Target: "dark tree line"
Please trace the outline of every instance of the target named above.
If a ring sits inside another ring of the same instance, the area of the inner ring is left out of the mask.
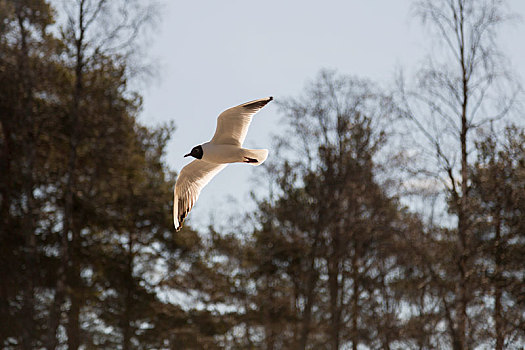
[[[186,325],[194,318],[207,317],[207,312],[191,313],[160,298],[161,287],[167,292],[186,289],[184,285],[164,283],[179,274],[181,269],[198,257],[199,240],[195,232],[188,230],[173,237],[171,210],[171,193],[174,177],[163,162],[166,144],[174,128],[168,125],[153,129],[139,124],[136,120],[141,108],[141,97],[129,89],[128,82],[133,71],[126,50],[132,51],[133,41],[147,17],[147,8],[131,6],[131,2],[77,0],[65,3],[63,25],[56,24],[56,9],[44,0],[18,1],[0,1],[0,156],[1,198],[0,247],[1,251],[0,274],[0,346],[5,349],[66,348],[179,348],[180,341],[174,330],[187,329],[186,337],[193,348],[200,348],[200,331],[215,334],[213,326],[192,328]],[[131,7],[137,14],[124,11]]]
[[[150,5],[137,1],[74,0],[57,9],[45,0],[0,0],[0,347],[7,349],[418,349],[515,349],[525,345],[525,134],[520,89],[497,48],[497,29],[507,18],[503,1],[476,0],[415,1],[416,14],[430,29],[439,50],[412,78],[400,79],[393,94],[364,79],[322,71],[298,97],[277,101],[286,128],[275,147],[281,157],[267,160],[266,195],[254,198],[258,208],[236,224],[199,233],[187,228],[175,234],[171,219],[172,191],[176,176],[162,160],[174,126],[146,127],[138,122],[142,97],[129,87],[138,62],[132,56],[154,12]],[[413,204],[416,200],[424,205],[423,211]]]

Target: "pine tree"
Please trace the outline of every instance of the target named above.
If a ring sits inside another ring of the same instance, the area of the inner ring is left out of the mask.
[[[525,306],[523,298],[523,282],[520,276],[524,274],[523,258],[525,251],[524,241],[525,223],[525,131],[515,126],[505,128],[504,137],[499,137],[492,132],[475,144],[479,153],[471,171],[473,212],[477,219],[474,228],[474,234],[479,243],[481,254],[477,267],[481,281],[480,286],[480,293],[487,301],[481,305],[486,310],[485,314],[489,321],[478,337],[489,342],[498,350],[519,345],[525,338],[524,327],[525,321],[524,314]]]
[[[167,143],[174,130],[171,126],[147,128],[136,122],[141,106],[141,96],[129,89],[130,68],[128,59],[126,33],[134,38],[138,27],[149,15],[139,11],[140,22],[123,23],[111,22],[115,27],[95,26],[99,19],[107,20],[118,7],[116,2],[91,2],[80,0],[66,3],[76,10],[68,12],[71,17],[60,38],[53,36],[55,10],[45,1],[0,1],[0,79],[0,153],[1,263],[0,309],[1,313],[0,342],[2,348],[97,348],[199,348],[202,343],[195,338],[200,337],[210,344],[215,344],[213,324],[221,324],[212,313],[185,310],[178,301],[166,300],[161,296],[190,288],[190,281],[169,286],[170,277],[186,274],[185,267],[193,260],[201,258],[197,251],[201,246],[197,234],[187,228],[174,237],[171,218],[172,192],[175,175],[169,171],[163,161]],[[133,19],[126,2],[121,2],[125,21]],[[112,35],[103,37],[100,31]]]
[[[416,229],[417,220],[405,211],[394,196],[388,195],[386,186],[378,181],[382,169],[375,161],[385,145],[387,120],[392,110],[387,97],[378,93],[370,83],[324,71],[300,99],[289,99],[280,105],[290,128],[279,152],[280,158],[270,166],[271,196],[259,202],[254,231],[249,239],[236,243],[240,248],[225,253],[227,265],[234,269],[240,291],[238,305],[243,305],[238,323],[245,334],[243,346],[268,349],[289,348],[356,348],[361,345],[377,348],[391,348],[400,340],[402,321],[399,316],[399,300],[392,286],[397,273],[395,248],[404,237],[407,230]]]
[[[1,194],[1,225],[0,230],[2,251],[2,276],[3,284],[1,298],[3,315],[0,336],[0,343],[15,345],[29,350],[41,344],[38,340],[45,326],[45,316],[42,312],[42,303],[45,298],[41,293],[48,270],[38,271],[39,263],[45,259],[42,255],[47,233],[41,227],[41,223],[47,221],[46,207],[48,203],[45,195],[48,184],[53,175],[48,172],[49,164],[46,153],[49,149],[54,128],[53,114],[57,104],[49,97],[60,80],[56,63],[57,57],[55,49],[57,44],[53,37],[46,30],[53,22],[53,11],[45,1],[1,1],[0,5],[2,24],[0,30],[0,77],[2,84],[0,96]]]

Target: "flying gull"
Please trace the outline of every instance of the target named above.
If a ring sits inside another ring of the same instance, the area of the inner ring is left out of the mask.
[[[194,147],[185,157],[190,156],[197,158],[182,169],[179,174],[175,185],[173,210],[174,224],[176,231],[180,230],[185,219],[197,200],[202,189],[212,178],[230,163],[246,163],[257,166],[263,163],[268,155],[268,150],[264,149],[256,150],[241,148],[253,115],[274,98],[268,97],[262,99],[254,100],[226,110],[218,116],[215,134],[210,141]]]

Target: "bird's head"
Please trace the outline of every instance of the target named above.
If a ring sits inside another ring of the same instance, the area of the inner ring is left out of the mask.
[[[192,148],[191,152],[183,156],[186,157],[191,156],[197,159],[202,159],[203,155],[203,149],[201,145],[199,145]]]

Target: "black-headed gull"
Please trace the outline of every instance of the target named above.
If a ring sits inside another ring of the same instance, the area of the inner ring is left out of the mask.
[[[217,126],[214,136],[210,141],[195,147],[183,157],[192,156],[196,159],[184,167],[180,172],[175,185],[174,194],[174,204],[173,208],[174,224],[176,231],[180,230],[186,217],[197,200],[202,189],[213,177],[230,163],[246,163],[257,166],[263,163],[268,155],[268,150],[264,149],[256,150],[242,148],[242,144],[246,136],[253,115],[274,98],[268,97],[262,99],[254,100],[226,110],[220,114],[217,120]]]

